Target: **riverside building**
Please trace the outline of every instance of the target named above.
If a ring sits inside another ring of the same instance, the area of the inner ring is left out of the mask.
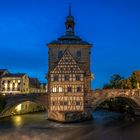
[[[71,5],[69,8],[69,14],[66,18],[66,20],[65,24],[66,30],[65,35],[63,35],[57,39],[53,41],[48,44],[48,52],[49,56],[48,60],[49,68],[47,76],[48,82],[48,97],[49,105],[48,114],[48,118],[52,120],[64,122],[78,121],[90,119],[91,117],[90,103],[91,91],[91,81],[93,78],[93,76],[90,69],[90,59],[91,49],[92,45],[89,43],[83,40],[75,34],[75,23],[74,18],[71,13]]]

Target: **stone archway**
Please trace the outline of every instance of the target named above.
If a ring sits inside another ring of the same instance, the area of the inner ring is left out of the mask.
[[[113,99],[111,98],[116,99],[114,98],[122,100],[131,107],[136,115],[140,114],[137,112],[140,112],[139,107],[140,109],[140,102],[138,101],[134,98],[122,96],[118,96],[114,97],[108,97],[104,98],[106,97],[102,98],[101,98],[96,102],[94,103],[93,101],[92,108],[93,113],[96,109],[98,107],[103,103],[108,100]]]
[[[35,99],[36,100],[22,99],[14,102],[12,102],[7,105],[6,106],[2,112],[1,111],[0,117],[5,117],[13,115],[12,114],[12,112],[11,112],[14,108],[20,104],[21,104],[28,101],[32,103],[34,103],[39,106],[45,108],[43,109],[47,111],[47,107],[44,103],[39,101]]]

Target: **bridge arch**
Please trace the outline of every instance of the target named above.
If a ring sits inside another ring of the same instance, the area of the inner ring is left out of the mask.
[[[109,97],[107,96],[99,99],[99,100],[92,104],[92,112],[93,112],[103,103],[108,100],[113,99],[118,99],[122,100],[133,109],[133,110],[135,114],[138,109],[139,111],[140,106],[140,102],[138,101],[136,101],[138,100],[132,97],[122,96],[118,95],[120,96],[117,96],[113,97],[115,96]]]
[[[33,103],[37,104],[37,105],[42,107],[47,111],[48,106],[47,103],[48,102],[43,102],[43,101],[37,98],[20,98],[22,99],[18,99],[13,101],[8,101],[4,109],[0,114],[0,116],[4,117],[13,115],[11,113],[12,109],[13,109],[20,104],[21,104],[28,101]]]

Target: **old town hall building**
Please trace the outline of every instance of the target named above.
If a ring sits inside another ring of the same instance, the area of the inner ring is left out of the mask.
[[[49,119],[64,122],[78,121],[82,120],[86,120],[91,118],[90,106],[91,86],[91,81],[93,77],[90,70],[90,59],[91,49],[92,45],[85,41],[84,41],[79,37],[75,35],[75,23],[74,18],[71,13],[71,5],[69,8],[69,14],[66,18],[65,27],[66,25],[66,30],[65,35],[63,35],[56,40],[55,40],[48,44],[48,51],[49,56],[48,60],[49,68],[47,77],[48,81],[48,93],[49,97],[48,99],[49,103],[48,116]]]

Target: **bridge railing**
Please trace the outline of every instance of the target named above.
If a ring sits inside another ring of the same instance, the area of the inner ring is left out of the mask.
[[[3,96],[8,97],[20,97],[27,96],[25,97],[29,96],[27,97],[38,96],[47,95],[47,92],[43,92],[45,93],[22,93],[14,94],[16,93],[12,94],[13,93],[7,94],[2,94]]]
[[[112,98],[118,96],[132,97],[136,98],[140,98],[140,90],[136,89],[107,89],[105,90],[98,90],[92,91],[92,97],[91,95],[92,101],[94,98],[94,100],[98,98],[108,97]]]

